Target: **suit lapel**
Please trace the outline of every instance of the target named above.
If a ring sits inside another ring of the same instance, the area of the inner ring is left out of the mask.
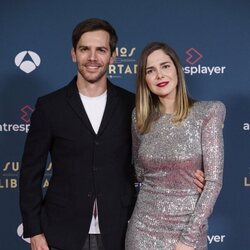
[[[67,99],[69,104],[72,108],[86,128],[94,135],[96,135],[89,120],[86,112],[81,101],[79,93],[77,88],[76,81],[76,76],[68,86],[68,92]],[[110,82],[108,80],[107,87],[107,101],[105,109],[100,127],[97,135],[101,135],[105,129],[109,122],[114,111],[118,104],[119,100],[117,92],[114,85]]]
[[[119,100],[117,91],[116,91],[115,87],[112,83],[108,81],[107,86],[107,101],[101,124],[98,133],[98,135],[101,135],[107,126],[111,118],[111,117],[114,113],[115,109],[118,105]]]
[[[68,86],[68,88],[67,99],[69,104],[77,115],[86,128],[93,134],[95,135],[95,133],[89,120],[86,112],[83,105],[81,100],[80,97],[76,83],[76,76]]]

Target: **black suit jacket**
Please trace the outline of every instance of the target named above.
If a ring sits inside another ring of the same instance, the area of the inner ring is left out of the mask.
[[[134,172],[131,163],[131,113],[134,106],[134,95],[127,91],[108,82],[107,93],[107,102],[103,117],[98,134],[95,134],[82,104],[76,84],[76,77],[66,87],[38,99],[35,110],[32,115],[30,130],[27,137],[21,166],[20,179],[20,205],[23,219],[24,231],[24,237],[30,237],[44,232],[49,245],[65,250],[80,250],[88,233],[92,216],[93,204],[96,197],[98,203],[99,225],[105,249],[110,250],[124,249],[124,239],[127,223],[133,209],[135,194],[133,179]],[[45,170],[48,153],[50,153],[53,169],[53,173],[45,197],[43,197],[41,185]]]

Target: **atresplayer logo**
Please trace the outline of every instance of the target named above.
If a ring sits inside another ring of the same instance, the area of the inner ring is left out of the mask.
[[[224,241],[226,237],[226,235],[207,235],[207,240],[209,244],[215,243],[219,243],[224,242]]]
[[[191,48],[187,50],[186,53],[189,57],[186,60],[188,63],[192,65],[196,63],[203,57],[196,49],[192,48]]]
[[[203,66],[199,64],[197,65],[194,64],[198,63],[203,57],[203,56],[198,50],[193,48],[189,48],[185,53],[187,54],[186,62],[192,66],[187,66],[183,67],[183,70],[185,74],[195,75],[196,74],[203,74],[211,76],[211,75],[218,74],[224,74],[225,72],[226,66]]]
[[[23,51],[19,53],[18,53],[15,58],[15,63],[17,67],[18,67],[24,72],[28,74],[35,70],[40,64],[41,62],[41,60],[38,54],[32,51]]]

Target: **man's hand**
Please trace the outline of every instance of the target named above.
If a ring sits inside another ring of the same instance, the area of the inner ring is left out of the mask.
[[[49,250],[49,248],[46,240],[44,234],[41,234],[31,237],[30,242],[31,240],[31,250]]]
[[[194,178],[194,182],[196,185],[199,193],[201,193],[203,191],[205,183],[205,176],[203,171],[199,170],[198,169],[195,173]]]

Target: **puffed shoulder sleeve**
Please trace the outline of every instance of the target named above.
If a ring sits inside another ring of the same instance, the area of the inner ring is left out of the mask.
[[[217,101],[215,102],[211,102],[206,106],[204,119],[203,119],[201,135],[201,143],[203,163],[206,183],[203,191],[196,205],[194,212],[191,217],[187,226],[183,231],[182,236],[180,240],[185,244],[196,248],[197,241],[207,224],[207,220],[212,212],[213,208],[221,189],[222,185],[223,177],[224,155],[223,133],[223,129],[226,110],[224,104],[221,102]]]
[[[136,125],[136,113],[135,108],[132,113],[132,126],[131,130],[132,134],[132,148],[133,160],[135,168],[136,176],[138,182],[142,182],[144,177],[144,172],[143,168],[140,164],[138,157],[139,153],[139,149],[141,141],[141,136],[138,131]]]
[[[217,101],[218,102],[214,102],[208,113],[207,117],[204,120],[202,130],[202,142],[203,162],[205,173],[206,180],[210,180],[222,184],[223,173],[224,157],[223,129],[226,111],[225,105],[221,102]]]

